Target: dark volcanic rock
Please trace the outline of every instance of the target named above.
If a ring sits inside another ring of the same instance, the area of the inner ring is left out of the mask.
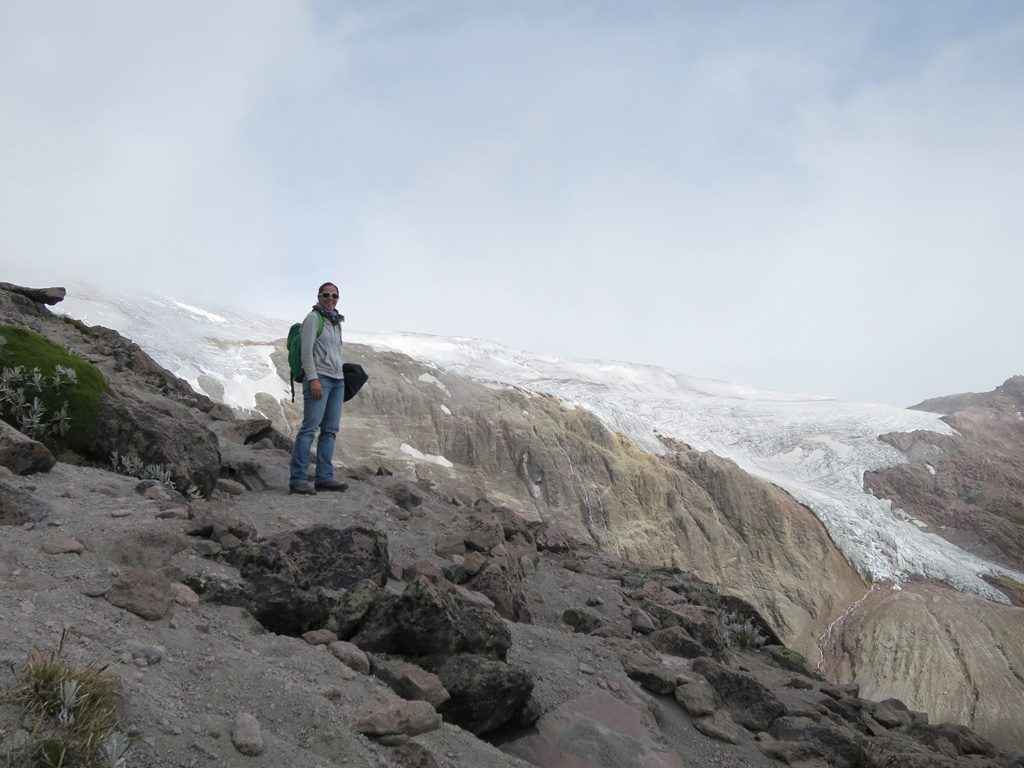
[[[852,737],[835,726],[816,722],[807,718],[783,716],[776,719],[768,729],[770,734],[781,741],[810,742],[824,748],[829,760],[829,764],[838,768],[854,768],[863,764],[865,753]]]
[[[765,731],[775,719],[784,715],[786,710],[771,691],[750,675],[730,668],[706,658],[698,658],[693,663],[693,670],[705,677],[725,704],[734,721],[754,731]]]
[[[507,553],[503,556],[490,558],[470,581],[466,584],[467,588],[477,591],[487,596],[494,602],[496,610],[503,616],[511,620],[526,623],[531,623],[531,616],[523,590],[521,568]]]
[[[55,305],[63,300],[66,296],[66,289],[62,287],[38,288],[31,288],[19,286],[4,282],[0,282],[0,290],[4,290],[21,295],[35,302],[50,305]]]
[[[492,609],[471,603],[441,585],[431,583],[421,577],[413,581],[401,595],[385,593],[374,603],[353,640],[363,650],[411,656],[422,656],[441,653],[474,653],[504,660],[511,645],[511,635],[500,616]]]
[[[301,588],[320,587],[331,589],[348,589],[368,579],[382,586],[386,583],[390,566],[388,555],[386,534],[374,527],[356,526],[340,529],[325,525],[315,526],[285,533],[270,539],[241,548],[237,553],[229,555],[229,560],[240,567],[246,578],[261,572],[278,574]]]
[[[325,599],[319,592],[299,588],[291,581],[278,575],[259,573],[247,579],[242,603],[265,628],[278,634],[300,636],[308,631],[324,627],[330,614],[330,607]]]
[[[472,654],[456,654],[427,662],[428,667],[437,674],[451,698],[438,709],[446,721],[456,724],[478,735],[495,730],[514,719],[529,698],[534,685],[525,673],[502,662]]]
[[[375,581],[364,580],[351,589],[344,592],[328,620],[327,628],[336,633],[339,638],[347,640],[352,637],[376,601],[384,595],[384,591]]]
[[[674,626],[655,631],[648,636],[648,641],[657,649],[667,654],[685,658],[696,658],[706,655],[707,651],[702,645],[694,640],[685,629],[679,626]]]

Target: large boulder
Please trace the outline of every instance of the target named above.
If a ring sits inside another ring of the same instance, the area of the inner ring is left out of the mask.
[[[382,586],[386,583],[390,567],[387,536],[382,530],[368,526],[354,526],[340,529],[325,525],[315,526],[285,533],[268,540],[267,544],[281,553],[283,566],[294,575],[297,582],[332,589],[350,589],[364,580],[370,580]]]
[[[472,654],[456,654],[425,661],[426,666],[438,676],[451,697],[438,708],[444,719],[478,735],[494,731],[514,719],[527,702],[534,686],[527,674],[502,662]]]
[[[496,610],[504,617],[513,621],[528,623],[532,620],[523,589],[521,566],[508,552],[486,559],[483,565],[466,585],[466,587],[486,595],[494,602]],[[473,553],[465,559],[470,560]]]
[[[47,447],[41,443],[25,435],[3,420],[0,420],[0,465],[5,466],[17,475],[24,475],[49,471],[54,465],[56,461]]]
[[[386,583],[389,566],[386,534],[374,528],[363,525],[340,529],[324,525],[318,525],[239,546],[223,553],[224,558],[238,567],[245,581],[241,603],[267,628],[280,634],[300,635],[307,631],[326,627],[343,639],[349,639],[377,596],[366,592],[368,586],[377,587]],[[228,528],[231,522],[214,519],[197,521],[198,533]]]
[[[401,595],[386,593],[376,599],[352,641],[365,650],[413,657],[444,653],[474,653],[504,660],[511,645],[511,633],[501,618],[493,609],[472,603],[439,583],[435,585],[421,576],[413,580]]]
[[[699,658],[693,661],[693,671],[704,676],[724,703],[734,721],[754,731],[765,731],[777,717],[785,716],[786,708],[771,691],[752,676],[725,666],[707,658]]]
[[[609,693],[600,691],[564,703],[538,719],[534,732],[502,745],[503,750],[541,768],[565,768],[569,766],[586,766],[594,768],[620,768],[624,766],[643,766],[647,768],[682,768],[687,765],[676,752],[666,751],[665,738],[653,716],[645,710],[631,706]]]

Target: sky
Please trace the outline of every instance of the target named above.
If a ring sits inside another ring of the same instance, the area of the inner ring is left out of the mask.
[[[90,284],[288,319],[302,318],[322,281],[335,281],[350,328],[478,337],[538,353],[654,364],[679,372],[786,391],[906,405],[947,393],[988,390],[1024,370],[1024,4],[1017,1],[685,2],[531,0],[283,1],[0,0],[0,280],[33,285]]]

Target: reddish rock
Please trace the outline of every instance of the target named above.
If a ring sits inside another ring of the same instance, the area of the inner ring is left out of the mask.
[[[666,749],[665,738],[654,719],[647,713],[628,705],[607,692],[596,692],[587,696],[567,702],[537,720],[535,733],[501,745],[503,750],[541,768],[620,768],[624,766],[642,766],[646,768],[683,768],[687,765],[677,753]]]

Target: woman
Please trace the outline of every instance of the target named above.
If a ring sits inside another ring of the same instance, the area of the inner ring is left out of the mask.
[[[317,302],[303,321],[301,331],[301,356],[304,375],[303,386],[303,419],[295,441],[291,458],[289,492],[314,496],[319,491],[345,491],[347,484],[334,479],[333,456],[335,441],[340,421],[345,391],[341,348],[342,342],[341,323],[345,318],[337,312],[339,292],[335,284],[328,282],[318,288]],[[313,436],[319,427],[314,483],[309,483],[308,468]]]

